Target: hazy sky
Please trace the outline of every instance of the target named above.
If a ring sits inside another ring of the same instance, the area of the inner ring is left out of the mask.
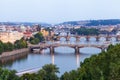
[[[85,20],[100,19],[120,19],[120,0],[0,0],[0,21],[8,21],[25,22],[23,21],[30,22],[42,22],[53,23],[57,23],[67,21]]]

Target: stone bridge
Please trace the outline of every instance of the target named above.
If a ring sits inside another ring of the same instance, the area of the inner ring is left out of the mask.
[[[97,41],[101,40],[99,39],[103,37],[107,40],[105,41],[110,41],[110,39],[114,37],[116,40],[117,41],[119,41],[120,39],[120,35],[88,35],[90,36],[80,35],[81,36],[77,35],[69,35],[65,36],[51,36],[46,37],[46,41],[47,39],[48,41],[53,39],[53,37],[54,37],[59,41],[61,37],[62,39],[62,37],[66,39],[66,41],[69,41],[71,37],[73,37],[77,40],[75,41],[79,41],[81,37],[82,39],[83,37],[87,40],[85,41],[88,41],[91,39],[89,38],[93,38],[92,37],[96,39],[96,41]]]
[[[79,48],[89,47],[93,47],[101,49],[102,51],[106,51],[104,50],[107,49],[109,45],[109,44],[100,45],[92,44],[65,44],[55,43],[53,44],[46,44],[34,45],[30,46],[30,51],[34,51],[34,49],[39,49],[40,53],[43,49],[45,49],[49,48],[51,54],[54,53],[56,47],[60,47],[61,46],[66,47],[70,47],[75,49],[75,53],[79,53]]]

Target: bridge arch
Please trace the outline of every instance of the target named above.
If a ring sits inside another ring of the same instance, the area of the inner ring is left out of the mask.
[[[110,39],[110,41],[120,41],[120,36],[111,36]]]
[[[106,41],[106,37],[103,37],[103,36],[99,38],[99,41]]]
[[[111,38],[110,36],[110,41],[116,41],[116,37],[112,36]]]
[[[83,36],[82,36],[78,39],[81,41],[86,41],[86,38]]]
[[[96,54],[101,52],[102,50],[100,48],[92,47],[83,47],[81,48],[80,49],[80,53],[93,54]],[[95,49],[97,50],[94,50]],[[91,52],[92,50],[92,53]]]
[[[66,53],[74,53],[75,51],[75,49],[71,47],[65,46],[59,46],[54,48],[55,52]],[[61,52],[60,50],[61,48]]]
[[[89,39],[89,41],[96,41],[96,37],[95,36],[91,36]]]
[[[66,41],[66,37],[62,36],[61,38],[60,36],[60,41]]]
[[[74,36],[70,37],[70,39],[69,40],[73,42],[74,41],[76,41],[76,37],[72,37]]]

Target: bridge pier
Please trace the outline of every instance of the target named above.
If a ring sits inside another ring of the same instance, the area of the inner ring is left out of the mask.
[[[40,46],[39,53],[41,53],[43,49],[42,49]]]
[[[116,41],[119,41],[118,37],[116,37]]]
[[[89,36],[86,36],[86,41],[89,41]]]
[[[31,47],[29,47],[29,51],[33,52],[33,48]]]
[[[79,54],[79,47],[76,46],[75,49],[75,54]]]
[[[57,37],[57,41],[60,41],[60,37]]]
[[[106,38],[106,41],[110,41],[110,39],[108,35]]]
[[[54,47],[50,46],[50,54],[53,54],[54,52]]]
[[[71,38],[67,36],[66,39],[66,41],[69,41],[70,39]]]
[[[45,37],[45,40],[48,41],[50,40],[50,37],[46,36],[48,37]]]
[[[52,41],[53,39],[52,35],[51,37],[50,35],[48,38],[47,36],[47,41]]]
[[[98,35],[96,38],[96,41],[99,41],[100,37]]]
[[[79,41],[81,39],[78,37],[76,37],[76,41]]]
[[[120,41],[119,38],[119,36],[116,36],[116,41]]]

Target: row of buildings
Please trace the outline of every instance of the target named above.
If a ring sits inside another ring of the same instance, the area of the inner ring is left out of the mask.
[[[38,26],[36,25],[31,27],[29,26],[22,26],[24,25],[18,26],[13,26],[1,25],[0,28],[0,40],[5,43],[9,42],[13,43],[17,40],[19,40],[24,37],[26,40],[26,38],[30,38],[31,37],[39,31],[41,31],[43,35],[44,36],[48,36],[49,34],[50,33],[43,28],[38,29]]]
[[[54,26],[56,30],[66,29],[70,30],[71,29],[77,29],[82,27],[89,28],[95,28],[100,30],[101,32],[105,33],[109,33],[116,34],[119,30],[120,32],[120,24],[114,25],[106,25],[92,26],[87,26],[77,25],[73,25],[67,24],[63,25],[59,24],[61,25],[56,25]]]

